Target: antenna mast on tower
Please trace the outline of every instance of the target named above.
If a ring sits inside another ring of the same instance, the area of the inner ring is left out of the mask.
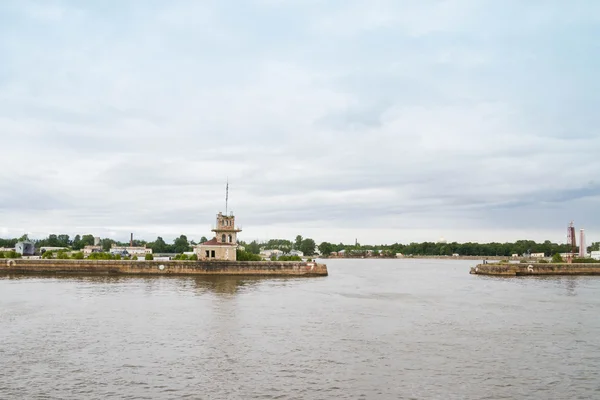
[[[227,177],[226,192],[226,211],[225,215],[228,215],[228,179]]]

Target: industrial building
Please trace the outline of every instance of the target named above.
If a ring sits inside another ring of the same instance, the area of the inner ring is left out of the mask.
[[[35,245],[31,242],[25,241],[21,241],[23,242],[17,242],[15,246],[15,251],[19,254],[23,256],[29,256],[34,255],[35,251]]]

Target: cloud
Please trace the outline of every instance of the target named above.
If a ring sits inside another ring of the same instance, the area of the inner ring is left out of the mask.
[[[183,232],[193,238],[208,236],[215,214],[224,208],[224,183],[230,181],[230,205],[244,229],[242,239],[311,235],[318,241],[402,242],[426,240],[514,240],[526,237],[564,241],[564,227],[572,218],[593,239],[600,227],[594,212],[600,192],[598,182],[600,140],[597,107],[600,101],[596,36],[600,9],[595,3],[579,2],[572,7],[560,2],[503,2],[502,6],[470,0],[425,1],[408,4],[382,0],[368,2],[262,1],[235,5],[215,1],[166,3],[156,2],[8,2],[0,5],[0,70],[0,230],[3,236],[46,235],[51,232],[90,233],[126,239],[130,231],[149,240],[159,235],[169,240]]]

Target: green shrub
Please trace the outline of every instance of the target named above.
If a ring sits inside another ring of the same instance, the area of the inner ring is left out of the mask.
[[[190,260],[197,261],[198,259],[198,258],[197,254],[194,254],[190,256],[189,259]]]
[[[57,252],[56,258],[59,259],[69,259],[69,256],[65,251],[61,250]]]
[[[74,253],[71,257],[73,259],[77,259],[79,260],[84,259],[84,255],[83,252],[78,252]]]
[[[262,261],[262,257],[259,255],[247,252],[243,250],[238,249],[236,252],[236,259],[239,261]]]
[[[520,263],[527,263],[530,261],[523,259],[522,260],[521,258]]]
[[[91,253],[88,258],[88,259],[97,260],[109,260],[114,259],[112,255],[110,253],[98,252],[94,252],[96,253]]]
[[[153,260],[153,254],[146,254],[144,259],[147,260]]]
[[[302,259],[300,256],[296,255],[291,255],[293,256],[280,256],[278,260],[279,261],[302,261]]]
[[[559,253],[555,253],[552,257],[552,263],[560,263],[564,262],[563,258],[562,257]]]
[[[544,259],[542,259],[537,262],[539,263],[548,263],[548,261]]]
[[[1,259],[5,258],[4,253],[5,252],[0,252],[0,259]]]
[[[187,255],[183,254],[179,254],[174,257],[174,260],[188,260],[188,259]]]
[[[6,258],[20,258],[21,256],[20,254],[13,250],[8,252],[7,252],[4,254]]]
[[[575,258],[571,261],[574,263],[600,263],[600,260],[596,260],[591,258]]]
[[[121,254],[115,254],[114,257],[115,260],[120,260],[122,259]]]
[[[132,257],[132,261],[133,260],[137,261],[138,259],[137,255],[135,255]]]

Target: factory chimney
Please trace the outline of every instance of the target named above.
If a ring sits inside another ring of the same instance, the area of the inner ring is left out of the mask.
[[[130,240],[130,247],[133,247],[133,233],[131,233]]]

